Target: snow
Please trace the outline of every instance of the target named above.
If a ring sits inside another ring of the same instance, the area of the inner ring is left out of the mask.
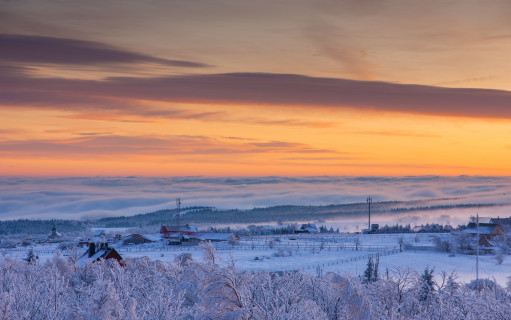
[[[156,241],[160,241],[162,238],[160,234],[143,234],[142,236],[148,240],[156,242]]]
[[[361,251],[330,251],[324,250],[317,252],[302,251],[289,256],[279,257],[274,255],[279,250],[237,250],[217,250],[220,266],[228,266],[234,258],[235,265],[239,270],[289,271],[301,269],[305,271],[316,272],[318,265],[324,272],[333,271],[341,274],[362,275],[366,267],[369,255],[373,256],[379,252],[365,250]],[[380,251],[380,272],[390,269],[407,266],[411,266],[419,273],[427,267],[434,268],[438,281],[442,272],[450,273],[455,271],[460,282],[468,282],[475,279],[476,269],[475,255],[457,255],[451,258],[448,253],[421,251],[400,251],[396,253],[385,255]],[[504,285],[511,274],[511,259],[505,260],[503,264],[497,265],[493,255],[479,256],[479,278],[494,278],[499,284]],[[191,253],[194,260],[202,261],[202,254],[198,248],[192,247],[166,251],[164,250],[158,251],[149,249],[137,251],[125,251],[121,249],[120,254],[124,257],[141,257],[146,256],[152,260],[173,261],[176,256],[185,252]],[[353,259],[353,261],[344,261]]]
[[[436,281],[439,281],[442,272],[450,273],[455,271],[460,282],[468,282],[476,278],[476,256],[459,254],[452,256],[445,252],[434,252],[434,237],[447,238],[448,234],[340,234],[317,234],[315,235],[295,235],[242,238],[238,245],[232,246],[224,242],[214,243],[217,253],[219,266],[226,266],[234,262],[236,267],[240,270],[291,271],[298,269],[315,273],[318,267],[324,272],[335,271],[341,274],[362,275],[366,267],[369,255],[374,257],[380,253],[380,273],[400,267],[410,266],[420,273],[427,267],[435,268]],[[119,243],[111,245],[125,258],[146,257],[150,259],[171,262],[181,253],[191,253],[194,260],[201,261],[203,256],[199,246],[193,245],[170,246],[160,242],[137,245],[123,245]],[[481,255],[479,259],[479,277],[495,279],[500,285],[505,286],[507,279],[511,274],[511,257],[505,256],[504,262],[498,266],[494,255]],[[32,248],[42,263],[51,258],[57,250],[57,244],[41,246],[37,244]],[[0,249],[0,254],[21,259],[27,256],[29,247],[12,249]],[[421,250],[405,250],[400,253],[398,241],[401,237],[405,244],[416,246]]]
[[[238,269],[242,270],[289,271],[301,269],[310,272],[316,272],[318,265],[324,272],[335,271],[341,274],[362,275],[366,267],[369,255],[374,257],[380,253],[380,273],[396,268],[410,266],[418,272],[422,272],[427,267],[434,268],[437,282],[443,272],[450,273],[455,271],[460,282],[468,282],[476,278],[476,257],[472,255],[457,254],[453,256],[445,252],[433,252],[435,237],[448,237],[448,234],[387,234],[383,235],[349,234],[333,236],[319,234],[317,235],[299,235],[274,237],[280,239],[273,249],[262,244],[271,241],[272,237],[263,237],[242,241],[240,246],[232,247],[223,243],[215,244],[220,266],[227,266],[233,261]],[[128,248],[118,248],[119,253],[124,257],[140,257],[145,256],[153,260],[173,261],[176,256],[182,253],[189,252],[195,260],[202,261],[202,253],[197,246],[160,246],[147,244]],[[507,257],[502,264],[498,265],[493,255],[484,255],[479,257],[479,278],[494,278],[499,284],[504,285],[511,274],[511,258]],[[409,250],[399,251],[398,238],[403,238],[404,242],[417,246],[420,250]],[[358,252],[354,244],[356,238],[361,243]],[[288,240],[294,237],[298,240]],[[321,249],[321,242],[325,248]]]
[[[86,264],[87,261],[95,261],[101,257],[105,252],[105,250],[101,249],[102,250],[98,250],[95,254],[90,257],[89,258],[88,254],[85,254],[77,260],[77,264],[82,267]]]
[[[127,232],[132,229],[134,228],[130,227],[107,227],[105,228],[90,228],[91,231],[95,233],[97,231],[102,231],[106,234],[111,233],[123,233]]]

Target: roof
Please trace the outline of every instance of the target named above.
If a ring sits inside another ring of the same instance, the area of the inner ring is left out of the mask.
[[[496,228],[501,229],[501,228],[498,224],[490,223],[479,223],[479,234],[491,234],[494,232]],[[466,233],[473,234],[477,234],[477,227],[476,223],[470,222],[472,223],[469,223],[464,231]]]
[[[178,232],[167,232],[162,235],[163,238],[179,238],[183,237],[187,238],[189,237],[188,234],[190,233]],[[196,234],[195,232],[194,234]]]
[[[160,234],[130,234],[132,235],[125,236],[124,239],[137,238],[142,238],[149,241],[154,242],[160,241],[162,237]]]
[[[94,237],[98,237],[105,234],[105,231],[103,230],[96,230],[94,233]]]
[[[117,255],[121,260],[122,258],[117,252],[114,248],[107,247],[105,248],[100,248],[97,252],[96,250],[95,254],[90,257],[88,256],[89,252],[89,250],[86,251],[76,262],[79,266],[83,267],[86,263],[90,262],[94,262],[97,261],[102,258],[105,259],[109,259],[109,257],[114,258],[116,258]]]
[[[144,234],[142,235],[145,239],[155,242],[160,241],[162,237],[161,236],[160,234]]]
[[[499,218],[492,218],[490,221],[490,223],[498,224],[503,225],[511,225],[511,217],[507,218],[503,218],[497,217]]]
[[[198,232],[198,230],[195,226],[187,225],[183,225],[181,226],[162,226],[160,230],[160,233],[179,232]]]

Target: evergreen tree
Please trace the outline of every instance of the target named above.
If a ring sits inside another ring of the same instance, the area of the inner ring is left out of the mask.
[[[434,283],[433,276],[434,268],[430,269],[427,266],[424,272],[420,277],[421,285],[419,300],[423,301],[428,300],[431,296],[431,294],[435,291],[434,287],[435,281]]]
[[[364,282],[368,283],[373,281],[374,267],[374,265],[372,257],[369,257],[366,270],[365,269],[364,276]]]
[[[35,264],[37,258],[34,253],[33,250],[33,248],[32,248],[28,251],[27,256],[24,260],[29,264]]]

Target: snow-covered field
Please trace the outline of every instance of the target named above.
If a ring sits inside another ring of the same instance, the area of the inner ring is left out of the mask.
[[[314,273],[320,270],[324,272],[335,271],[341,274],[362,275],[366,267],[369,256],[380,255],[380,273],[397,268],[410,266],[420,273],[427,267],[435,267],[435,273],[438,281],[442,272],[456,272],[459,281],[468,282],[476,278],[476,256],[457,254],[453,256],[447,253],[433,251],[435,237],[449,237],[445,234],[396,234],[378,235],[356,234],[294,235],[251,237],[242,238],[239,244],[232,246],[226,243],[215,243],[219,266],[226,266],[233,263],[241,270],[290,271],[299,269]],[[195,260],[202,261],[202,252],[198,246],[169,246],[162,243],[150,243],[152,244],[124,246],[120,244],[113,245],[124,258],[147,257],[152,260],[173,261],[179,254],[189,252]],[[500,266],[493,255],[481,255],[479,259],[479,278],[493,278],[500,284],[504,286],[511,275],[511,257],[507,256]],[[37,245],[33,247],[34,252],[39,258],[41,263],[52,258],[59,246],[53,245]],[[21,258],[27,257],[29,247],[12,249],[0,249],[0,255]],[[402,237],[405,244],[416,246],[419,250],[399,250],[398,240]]]

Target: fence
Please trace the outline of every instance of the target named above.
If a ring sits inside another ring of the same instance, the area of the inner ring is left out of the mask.
[[[373,254],[369,254],[356,257],[342,259],[334,261],[325,262],[325,263],[316,264],[302,268],[300,269],[305,270],[314,270],[318,268],[322,268],[330,266],[338,265],[351,262],[362,260],[366,260],[370,258],[375,258],[379,255],[380,256],[387,256],[392,254],[396,254],[402,251],[395,249],[394,250]]]
[[[245,250],[265,250],[270,251],[279,250],[308,251],[312,252],[327,251],[366,251],[385,252],[391,250],[397,250],[396,246],[361,245],[357,246],[333,245],[325,245],[321,244],[313,245],[278,243],[273,245],[265,244],[241,245],[235,245],[215,246],[216,251],[231,250],[233,251],[238,250],[240,251]],[[171,246],[153,247],[141,247],[135,246],[125,247],[127,246],[116,248],[119,253],[126,252],[165,252],[172,251],[176,252],[199,251],[200,247],[196,245],[169,245]]]

